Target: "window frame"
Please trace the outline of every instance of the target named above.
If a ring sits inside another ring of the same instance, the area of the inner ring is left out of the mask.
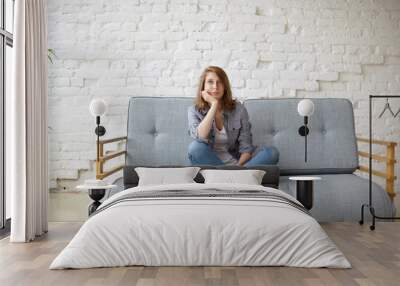
[[[0,139],[0,236],[9,233],[10,227],[10,219],[6,219],[6,201],[5,178],[5,135],[6,121],[5,114],[6,92],[6,83],[5,79],[6,73],[6,46],[13,48],[13,34],[6,30],[6,17],[10,15],[7,15],[6,14],[6,0],[0,0],[1,9],[0,34],[0,59],[2,64],[0,68]],[[12,12],[14,14],[15,0],[12,0],[13,7]],[[10,16],[12,17],[15,15]]]

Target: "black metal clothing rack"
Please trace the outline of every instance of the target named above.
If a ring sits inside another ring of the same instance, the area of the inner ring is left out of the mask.
[[[364,222],[364,209],[366,206],[369,210],[372,217],[372,225],[370,225],[370,230],[375,230],[375,221],[377,217],[377,219],[386,220],[391,220],[400,219],[400,217],[383,217],[375,215],[375,210],[372,203],[372,102],[374,98],[400,98],[400,95],[369,95],[369,203],[367,204],[363,204],[361,208],[361,219],[358,224],[362,225]]]

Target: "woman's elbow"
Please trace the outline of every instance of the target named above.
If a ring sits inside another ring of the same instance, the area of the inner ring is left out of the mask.
[[[195,133],[197,138],[200,139],[207,140],[208,138],[209,132],[207,132],[201,128],[197,127]]]

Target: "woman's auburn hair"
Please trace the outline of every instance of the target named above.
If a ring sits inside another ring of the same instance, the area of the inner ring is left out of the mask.
[[[215,66],[210,66],[205,68],[200,77],[200,79],[197,94],[195,101],[195,105],[197,109],[201,110],[205,110],[210,107],[208,103],[202,97],[202,92],[204,89],[205,82],[207,74],[211,72],[215,73],[221,81],[224,87],[224,92],[223,96],[221,100],[222,102],[222,106],[224,110],[231,110],[235,109],[236,101],[232,97],[232,93],[230,83],[227,75],[223,69],[219,67]]]

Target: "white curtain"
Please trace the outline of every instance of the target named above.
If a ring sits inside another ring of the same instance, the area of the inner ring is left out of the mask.
[[[14,58],[13,89],[11,103],[11,110],[9,118],[11,127],[10,136],[9,157],[11,197],[11,231],[10,242],[26,242],[30,241],[46,232],[48,228],[47,216],[48,194],[48,177],[47,92],[47,25],[46,0],[16,0],[14,11]]]

